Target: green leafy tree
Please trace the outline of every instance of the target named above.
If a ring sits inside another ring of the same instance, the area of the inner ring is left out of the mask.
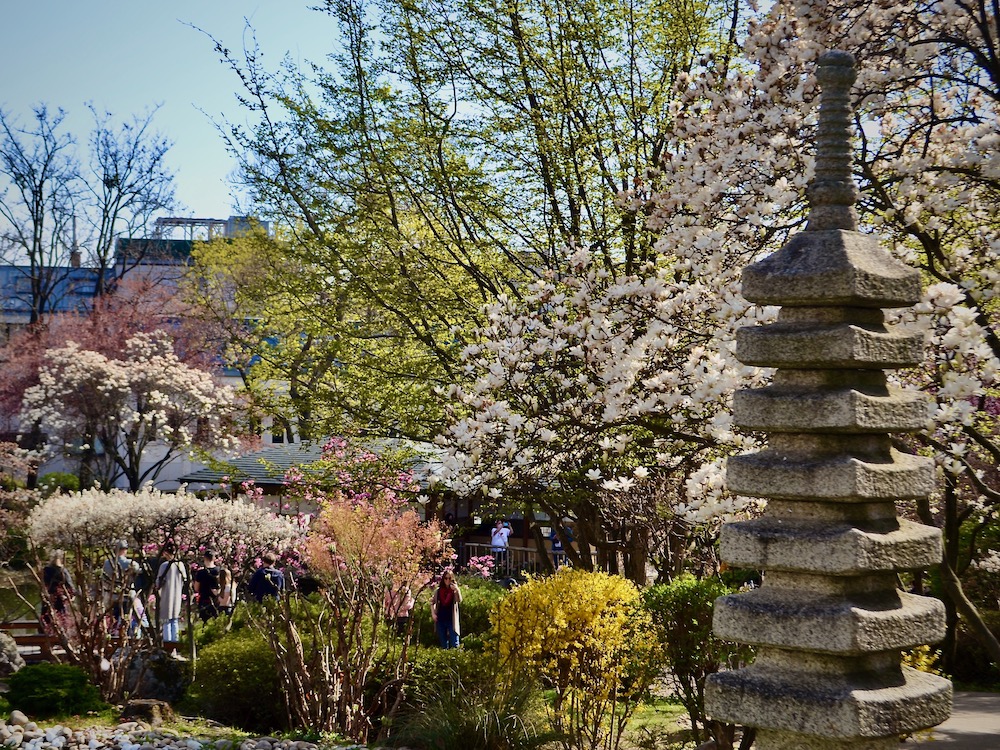
[[[429,0],[413,3],[330,0],[321,7],[335,23],[340,41],[329,70],[285,64],[280,71],[267,71],[254,44],[239,57],[217,46],[244,84],[244,100],[258,118],[255,127],[230,126],[225,132],[231,149],[243,160],[243,177],[256,203],[291,228],[284,252],[296,274],[307,268],[316,285],[312,298],[325,293],[331,302],[314,307],[329,337],[348,337],[355,346],[343,346],[341,365],[328,373],[320,390],[330,413],[347,413],[359,423],[423,438],[438,432],[440,421],[431,390],[460,381],[464,374],[457,355],[463,332],[483,323],[480,308],[503,293],[518,297],[525,281],[559,267],[569,247],[589,245],[611,272],[629,272],[655,256],[653,237],[643,229],[646,186],[667,143],[671,82],[708,50],[728,52],[734,18],[727,4],[710,2],[633,4],[571,0],[506,4]]]

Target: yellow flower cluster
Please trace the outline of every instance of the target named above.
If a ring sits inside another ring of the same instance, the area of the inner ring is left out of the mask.
[[[512,677],[527,670],[538,676],[556,692],[552,707],[555,728],[566,736],[619,731],[656,673],[656,644],[650,636],[653,630],[648,614],[641,608],[638,588],[624,578],[603,573],[564,568],[551,577],[530,579],[501,599],[492,615],[495,646],[505,673]],[[597,737],[591,738],[574,746],[589,746]]]

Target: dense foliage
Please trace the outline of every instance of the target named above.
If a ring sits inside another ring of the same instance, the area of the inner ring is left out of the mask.
[[[11,704],[32,717],[43,718],[61,715],[84,714],[90,711],[99,711],[106,707],[96,687],[90,682],[88,674],[77,666],[64,664],[42,663],[23,667],[8,679],[9,689],[7,697]]]

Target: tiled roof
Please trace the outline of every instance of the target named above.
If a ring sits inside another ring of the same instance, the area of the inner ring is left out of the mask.
[[[258,486],[273,486],[282,484],[283,478],[289,468],[313,463],[321,457],[323,441],[279,444],[227,461],[219,468],[205,468],[180,477],[178,481],[183,484],[217,486],[224,481],[235,483],[251,480]],[[415,453],[410,466],[415,478],[422,487],[426,487],[428,478],[434,468],[441,463],[441,450],[429,444],[396,439],[379,439],[366,442],[367,447],[377,453],[384,451],[407,450]]]

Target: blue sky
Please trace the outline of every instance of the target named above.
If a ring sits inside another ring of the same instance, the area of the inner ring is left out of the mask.
[[[67,122],[79,141],[85,142],[92,119],[84,104],[89,102],[123,120],[161,104],[154,120],[156,128],[175,143],[170,152],[181,216],[225,218],[234,210],[228,178],[235,166],[210,119],[246,120],[235,101],[236,78],[218,59],[210,39],[187,24],[201,28],[234,50],[242,49],[246,19],[254,29],[267,66],[273,69],[287,52],[297,61],[320,60],[332,49],[336,26],[326,15],[309,9],[310,0],[260,0],[253,2],[225,0],[0,0],[4,31],[0,45],[0,108],[28,125],[32,106],[39,103],[68,110]]]

